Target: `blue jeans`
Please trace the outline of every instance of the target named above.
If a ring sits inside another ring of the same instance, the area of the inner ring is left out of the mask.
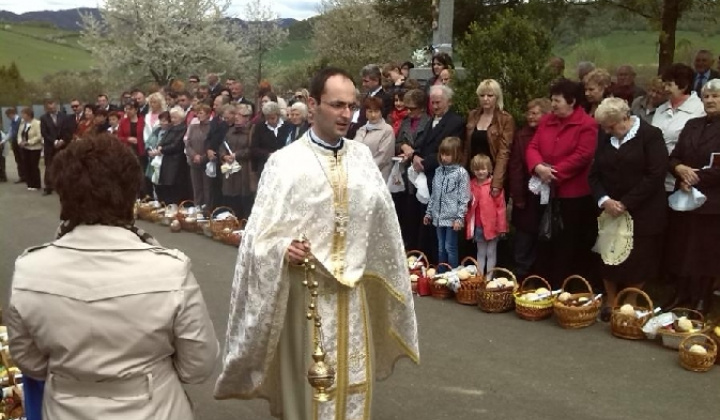
[[[438,246],[439,254],[439,259],[438,263],[447,263],[454,268],[459,265],[458,248],[458,232],[454,231],[451,227],[437,227]]]

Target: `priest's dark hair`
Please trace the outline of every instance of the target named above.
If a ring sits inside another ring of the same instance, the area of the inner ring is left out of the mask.
[[[326,67],[315,74],[310,83],[309,89],[310,97],[314,98],[319,104],[321,101],[321,97],[324,92],[326,83],[329,78],[338,75],[342,76],[352,81],[352,76],[346,71],[340,68]]]
[[[91,135],[80,141],[71,142],[66,149],[57,154],[51,167],[51,175],[61,203],[61,219],[72,227],[82,224],[96,224],[116,226],[127,226],[133,223],[133,210],[135,201],[143,184],[143,174],[137,158],[129,148],[107,133]]]

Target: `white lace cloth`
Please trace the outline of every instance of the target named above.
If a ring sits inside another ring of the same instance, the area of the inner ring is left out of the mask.
[[[540,204],[544,205],[548,204],[550,195],[550,188],[549,184],[543,182],[540,178],[536,176],[532,176],[528,184],[529,191],[536,195],[540,195]]]

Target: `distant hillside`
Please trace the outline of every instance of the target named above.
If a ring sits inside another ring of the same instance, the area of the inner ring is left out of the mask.
[[[102,17],[98,8],[78,8],[56,11],[48,11],[28,12],[20,15],[7,11],[0,10],[0,22],[13,24],[24,23],[39,23],[48,24],[60,29],[71,31],[78,31],[80,28],[80,13],[86,14],[89,13],[98,18]],[[280,18],[279,23],[281,27],[288,28],[298,22],[295,18]],[[245,21],[235,18],[230,19],[242,25]]]
[[[11,23],[16,23],[38,22],[50,24],[60,29],[71,31],[78,31],[80,28],[80,13],[84,14],[89,13],[99,18],[100,14],[99,9],[95,8],[78,8],[56,11],[41,11],[24,13],[19,15],[8,11],[0,11],[0,22]]]

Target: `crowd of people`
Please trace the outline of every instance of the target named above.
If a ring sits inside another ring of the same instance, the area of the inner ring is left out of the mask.
[[[453,65],[451,56],[438,52],[432,59],[433,77],[423,86],[409,76],[412,63],[365,66],[358,75],[362,85],[355,103],[329,105],[349,108],[350,119],[339,118],[336,123],[347,126],[349,138],[367,145],[387,184],[402,184],[392,194],[406,249],[422,250],[433,262],[456,266],[464,256],[476,257],[484,274],[497,265],[498,241],[506,235],[512,238],[512,265],[519,278],[540,273],[556,288],[570,274],[581,274],[606,293],[606,316],[618,289],[662,280],[675,282],[677,298],[667,306],[684,305],[708,311],[720,263],[716,244],[720,234],[720,168],[710,158],[720,151],[720,81],[709,50],[698,51],[692,67],[677,62],[643,86],[636,85],[634,68],[626,64],[617,68],[614,76],[588,62],[578,63],[577,80],[566,79],[564,59],[554,56],[547,65],[558,75],[545,98],[529,98],[524,124],[518,125],[504,107],[502,85],[495,79],[480,80],[476,89],[478,106],[465,117],[453,110]],[[167,204],[190,200],[207,212],[223,204],[232,208],[238,217],[248,218],[265,164],[272,154],[305,136],[314,119],[308,112],[309,91],[300,88],[287,101],[263,82],[254,101],[245,97],[241,81],[228,78],[222,86],[216,74],[209,74],[206,85],[193,75],[184,86],[162,89],[147,96],[140,90],[122,93],[122,107],[111,106],[106,95],[99,95],[95,104],[70,103],[74,114],[64,115],[53,100],[46,101],[46,113],[37,121],[30,108],[5,112],[13,122],[10,137],[21,181],[30,189],[52,194],[53,184],[47,173],[41,186],[39,166],[41,150],[49,168],[56,153],[86,135],[108,132],[136,153],[146,176],[142,196],[152,196]],[[598,235],[597,217],[603,211],[614,217],[629,213],[634,223],[634,245],[629,259],[618,265],[604,264],[592,250]],[[700,191],[708,200],[694,211],[670,211],[667,197],[677,190]]]

